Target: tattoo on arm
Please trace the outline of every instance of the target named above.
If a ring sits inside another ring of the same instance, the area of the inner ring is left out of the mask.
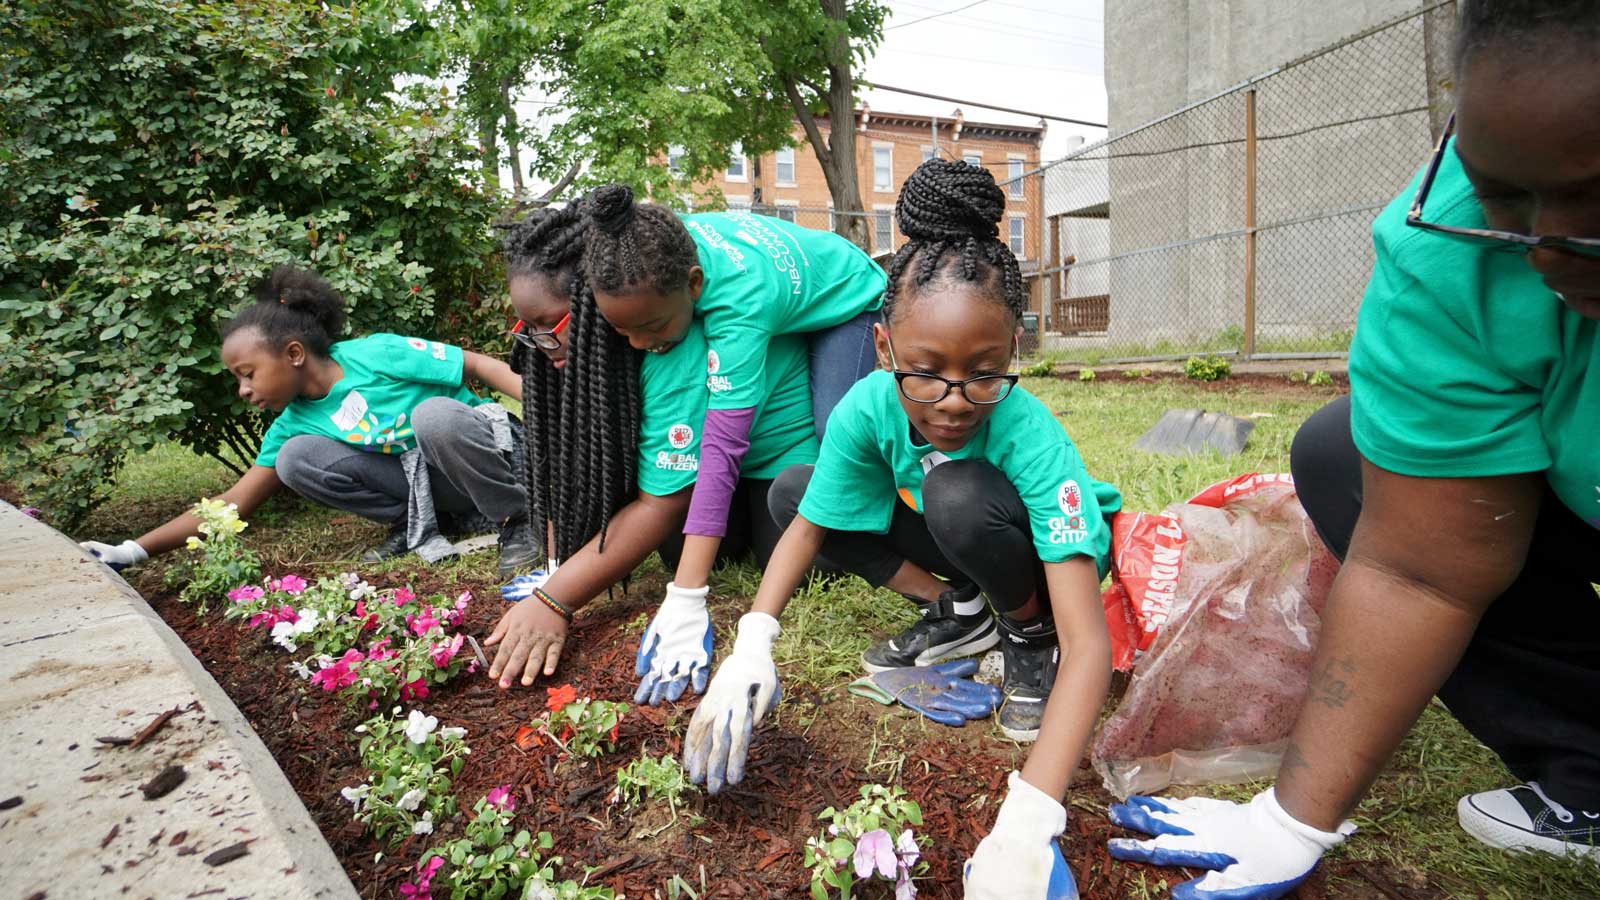
[[[1279,775],[1285,774],[1291,771],[1309,768],[1309,764],[1295,742],[1291,740],[1286,747],[1280,762]]]
[[[1342,708],[1353,695],[1352,690],[1345,681],[1357,668],[1351,655],[1337,660],[1331,659],[1326,661],[1321,668],[1313,671],[1308,688],[1309,698],[1330,708]]]

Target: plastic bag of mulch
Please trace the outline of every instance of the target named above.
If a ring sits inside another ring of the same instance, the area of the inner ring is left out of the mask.
[[[1249,474],[1210,486],[1186,503],[1174,503],[1160,514],[1122,513],[1113,524],[1113,579],[1103,598],[1116,668],[1133,671],[1125,697],[1097,734],[1090,759],[1109,790],[1120,797],[1157,792],[1170,784],[1234,783],[1273,776],[1306,690],[1320,624],[1320,611],[1338,568],[1297,500],[1291,476]]]

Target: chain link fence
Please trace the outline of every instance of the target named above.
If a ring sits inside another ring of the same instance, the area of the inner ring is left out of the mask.
[[[1146,358],[1214,351],[1252,356],[1336,355],[1346,351],[1373,260],[1370,224],[1425,160],[1450,109],[1450,53],[1456,22],[1454,1],[1427,6],[1023,175],[1039,182],[1031,215],[1044,237],[1043,259],[1033,275],[1044,329],[1055,346],[1093,350],[1109,358]]]

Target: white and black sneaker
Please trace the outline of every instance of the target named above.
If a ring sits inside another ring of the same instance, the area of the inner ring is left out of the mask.
[[[998,712],[999,725],[1006,737],[1023,742],[1036,741],[1047,700],[1053,685],[1059,661],[1059,645],[1052,618],[1044,618],[1022,626],[1001,618],[999,625],[1001,650],[1004,662],[1002,689],[1005,698]]]
[[[1600,861],[1600,813],[1569,809],[1550,799],[1536,782],[1462,797],[1458,804],[1458,821],[1466,832],[1486,844],[1504,849],[1536,851],[1559,855],[1582,855]]]
[[[932,665],[946,660],[977,654],[994,647],[999,640],[995,619],[985,604],[981,612],[970,616],[958,616],[954,605],[980,597],[977,587],[973,587],[946,591],[938,601],[918,603],[921,618],[903,631],[868,648],[862,655],[862,663],[867,672],[874,673],[900,668]]]

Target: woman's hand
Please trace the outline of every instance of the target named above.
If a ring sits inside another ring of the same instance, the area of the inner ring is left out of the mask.
[[[509,688],[514,680],[520,679],[522,686],[531,686],[541,670],[545,676],[554,675],[569,628],[568,622],[554,611],[531,599],[520,603],[503,615],[484,645],[497,648],[488,675],[498,681],[501,688]]]

